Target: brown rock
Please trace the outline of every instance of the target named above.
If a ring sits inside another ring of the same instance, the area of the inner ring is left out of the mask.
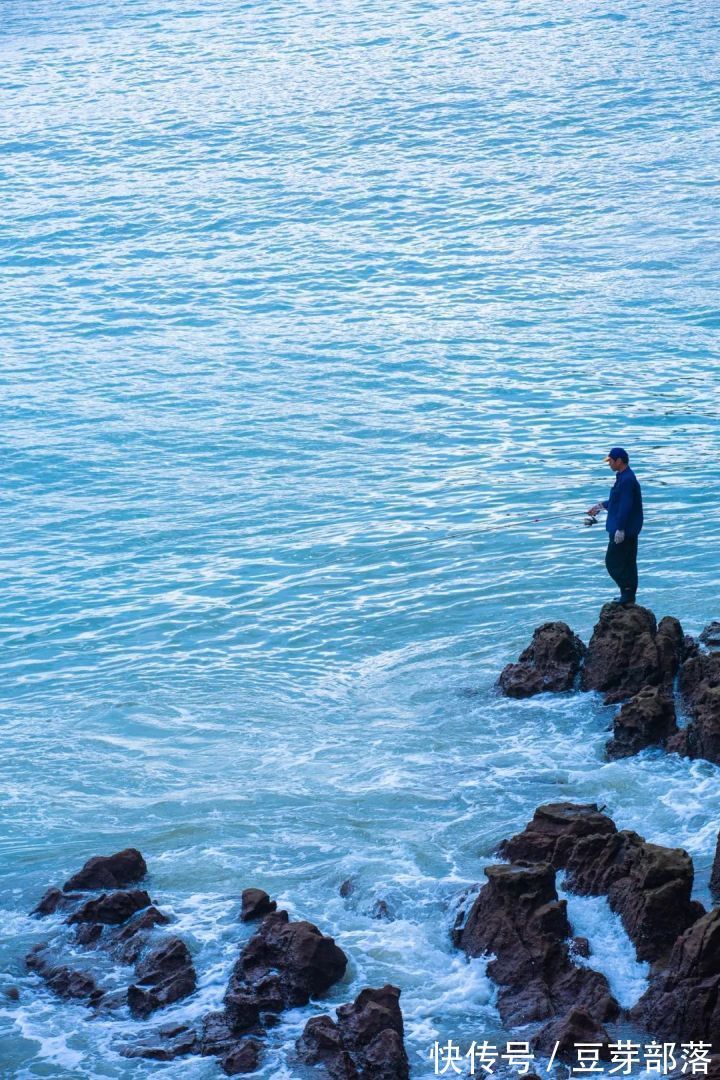
[[[140,881],[147,874],[147,867],[144,858],[137,849],[129,848],[110,856],[97,856],[88,860],[79,872],[72,876],[63,886],[63,892],[93,890],[106,890],[123,889]]]
[[[720,652],[699,653],[685,661],[680,671],[680,687],[687,708],[692,718],[685,731],[683,743],[673,744],[673,748],[692,758],[703,758],[720,765]]]
[[[583,1008],[600,1023],[618,1016],[619,1006],[610,993],[606,978],[597,972],[576,966],[572,961],[567,940],[571,935],[565,902],[557,899],[554,869],[548,863],[532,864],[513,863],[486,867],[488,884],[480,891],[461,936],[459,945],[472,957],[491,953],[494,957],[488,965],[488,974],[500,987],[497,1004],[501,1016],[507,1024],[518,1025],[550,1018],[573,1007]]]
[[[92,1001],[99,1000],[101,994],[93,978],[87,973],[71,969],[67,966],[55,965],[47,958],[44,945],[36,945],[25,958],[28,969],[36,972],[59,997],[66,999],[86,999]]]
[[[196,989],[196,977],[189,952],[184,942],[178,938],[169,938],[154,950],[142,961],[137,965],[136,971],[138,982],[128,988],[128,1004],[133,1015],[144,1018],[157,1009],[164,1007],[191,994]]]
[[[707,648],[712,650],[716,649],[720,649],[720,621],[711,621],[703,630],[699,636],[699,641],[704,644]]]
[[[606,753],[610,760],[631,756],[652,745],[664,745],[667,739],[677,732],[674,702],[672,696],[665,687],[647,686],[626,702],[615,716],[613,726],[613,737],[607,744]]]
[[[720,909],[714,909],[695,922],[675,943],[666,968],[652,974],[648,990],[633,1009],[631,1016],[665,1039],[705,1041],[715,1046],[720,1045]]]
[[[567,888],[581,895],[607,895],[611,908],[619,914],[641,960],[656,960],[667,953],[679,935],[699,917],[703,909],[691,899],[694,872],[691,858],[684,850],[666,848],[648,843],[636,833],[628,831],[618,832],[613,822],[594,805],[561,803],[539,807],[525,830],[501,845],[500,854],[511,859],[546,860],[556,869],[565,871]]]
[[[604,692],[606,703],[616,703],[630,698],[646,686],[670,685],[684,656],[684,637],[678,621],[669,617],[662,620],[659,629],[653,612],[639,605],[624,606],[607,604],[602,608],[589,645],[581,678],[583,690],[598,690]]]
[[[402,1014],[399,1005],[400,990],[388,984],[380,989],[365,988],[352,1003],[337,1008],[337,1024],[328,1016],[312,1017],[297,1043],[298,1055],[303,1062],[310,1064],[322,1064],[329,1075],[336,1080],[355,1080],[360,1077],[372,1077],[378,1080],[407,1080],[409,1069],[403,1039],[404,1035]]]
[[[147,892],[138,890],[132,890],[103,894],[99,898],[86,901],[79,910],[69,917],[68,923],[72,925],[84,922],[99,923],[105,925],[119,925],[125,922],[138,911],[151,905],[151,901]]]
[[[251,888],[243,890],[242,896],[241,921],[249,921],[263,917],[267,914],[275,911],[277,907],[276,901],[272,900],[268,894],[260,889]]]
[[[498,683],[500,689],[507,696],[521,698],[548,691],[560,692],[572,689],[586,650],[582,642],[564,622],[548,622],[535,629],[531,643],[521,654],[517,663],[507,665],[501,674]]]
[[[170,1061],[194,1052],[197,1047],[197,1035],[193,1028],[185,1025],[181,1025],[171,1029],[161,1029],[140,1041],[120,1048],[121,1055],[128,1058],[137,1058],[161,1061]]]
[[[552,1053],[557,1045],[557,1058],[561,1059],[577,1061],[577,1045],[585,1043],[600,1044],[599,1059],[610,1061],[609,1037],[604,1027],[583,1009],[572,1009],[568,1014],[545,1025],[534,1037],[531,1044],[534,1050],[543,1053]]]
[[[256,1039],[245,1039],[237,1044],[235,1048],[222,1059],[221,1065],[225,1073],[230,1076],[255,1072],[259,1065],[262,1046]]]
[[[36,907],[32,910],[31,915],[40,917],[49,915],[61,911],[70,910],[83,898],[78,894],[70,895],[64,894],[60,889],[54,888],[50,888],[45,893]]]

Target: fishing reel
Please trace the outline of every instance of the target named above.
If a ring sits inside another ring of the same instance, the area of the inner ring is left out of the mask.
[[[584,524],[587,528],[594,525],[597,524],[597,517],[587,513],[584,517]]]

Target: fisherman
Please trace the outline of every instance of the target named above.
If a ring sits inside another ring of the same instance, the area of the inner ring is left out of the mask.
[[[643,525],[643,513],[641,489],[633,470],[629,466],[629,458],[626,450],[620,447],[613,447],[605,459],[616,478],[608,499],[593,506],[587,512],[592,519],[604,508],[607,512],[606,527],[609,537],[605,563],[608,572],[622,591],[615,602],[625,606],[635,603],[638,580],[637,561],[638,537]]]

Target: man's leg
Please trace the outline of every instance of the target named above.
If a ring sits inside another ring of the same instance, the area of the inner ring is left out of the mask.
[[[611,536],[605,559],[607,571],[621,590],[621,601],[634,602],[638,584],[637,559],[637,552],[638,542],[636,537],[625,539],[621,544],[616,544]]]

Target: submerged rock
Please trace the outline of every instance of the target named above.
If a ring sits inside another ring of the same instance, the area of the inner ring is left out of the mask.
[[[497,1004],[501,1016],[507,1024],[518,1025],[551,1018],[574,1007],[582,1008],[599,1023],[615,1018],[620,1010],[604,975],[573,963],[568,942],[572,932],[567,916],[566,902],[558,899],[555,884],[555,873],[550,863],[515,864],[488,866],[485,870],[488,882],[479,893],[460,937],[460,947],[471,957],[492,954],[487,973],[500,987]]]
[[[626,830],[618,832],[614,822],[593,804],[559,803],[539,807],[524,831],[500,845],[500,854],[509,859],[546,860],[555,868],[565,870],[567,888],[581,895],[606,895],[611,908],[619,914],[640,960],[655,960],[668,953],[679,935],[705,912],[702,906],[691,899],[694,872],[691,857],[682,849],[672,849],[650,844],[637,834]]]
[[[685,640],[679,621],[671,617],[662,618],[659,627],[652,611],[639,605],[624,606],[605,603],[589,644],[581,678],[583,690],[598,690],[604,692],[606,703],[617,703],[631,697],[647,686],[671,685],[685,654]]]
[[[675,708],[672,696],[665,687],[655,686],[646,686],[624,704],[615,717],[613,724],[613,737],[608,743],[606,749],[607,757],[612,760],[633,755],[650,746],[660,746],[665,744],[668,738],[677,732]]]
[[[321,1064],[332,1078],[350,1080],[357,1077],[375,1078],[379,1080],[407,1080],[409,1069],[404,1043],[403,1019],[399,1004],[400,990],[388,984],[380,989],[365,988],[352,1003],[337,1008],[337,1022],[327,1015],[312,1017],[297,1044],[299,1059],[308,1064]]]
[[[63,892],[95,890],[107,890],[122,889],[141,880],[147,873],[147,866],[143,857],[137,849],[129,848],[109,856],[98,856],[90,858],[78,872],[64,883]]]
[[[242,1040],[227,1054],[222,1058],[221,1065],[225,1073],[230,1076],[255,1072],[259,1066],[262,1044],[253,1038],[247,1038]]]
[[[66,999],[84,999],[93,1003],[98,1001],[102,995],[93,978],[88,973],[72,969],[64,965],[53,964],[47,957],[45,946],[41,944],[35,946],[26,957],[26,964],[29,970],[36,972],[46,983],[52,991],[60,997]]]
[[[162,1028],[145,1036],[136,1042],[121,1047],[119,1051],[122,1056],[129,1058],[137,1058],[161,1061],[170,1061],[195,1052],[197,1045],[197,1034],[194,1028],[188,1025],[179,1025],[167,1028]]]
[[[500,676],[498,684],[504,694],[511,697],[522,698],[549,691],[560,692],[572,689],[587,648],[564,622],[548,622],[535,629],[531,643],[521,654],[517,663],[507,665]]]

